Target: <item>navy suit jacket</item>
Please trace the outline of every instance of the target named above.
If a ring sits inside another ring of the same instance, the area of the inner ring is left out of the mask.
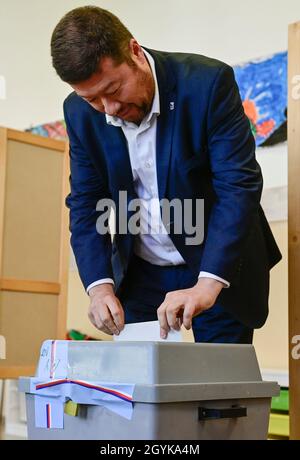
[[[156,51],[148,49],[155,62],[160,98],[160,114],[157,120],[157,170],[159,197],[170,199],[205,199],[205,233],[203,243],[196,246],[186,244],[184,231],[179,235],[174,232],[174,221],[170,223],[170,237],[189,267],[196,272],[205,271],[219,276],[231,282],[231,288],[221,290],[218,300],[232,315],[250,327],[262,327],[268,315],[269,270],[282,258],[260,205],[263,182],[260,168],[255,157],[255,142],[243,108],[232,68],[221,61],[200,55]],[[96,280],[109,277],[114,279],[117,295],[127,269],[133,250],[134,235],[122,234],[117,230],[111,245],[111,235],[100,235],[96,229],[96,221],[100,214],[96,209],[97,201],[103,198],[111,198],[116,204],[118,222],[118,209],[119,191],[127,191],[128,200],[136,198],[126,140],[121,128],[106,124],[105,115],[97,111],[73,92],[66,99],[64,105],[65,119],[70,142],[71,191],[66,200],[70,213],[71,242],[84,288]],[[132,215],[127,210],[127,219]]]

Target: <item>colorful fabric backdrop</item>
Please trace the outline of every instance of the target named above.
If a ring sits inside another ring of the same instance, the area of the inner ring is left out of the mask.
[[[255,137],[257,146],[261,146],[270,145],[285,141],[287,137],[287,52],[278,53],[266,59],[259,60],[234,67],[235,75],[242,99],[245,112],[250,121],[252,132]]]

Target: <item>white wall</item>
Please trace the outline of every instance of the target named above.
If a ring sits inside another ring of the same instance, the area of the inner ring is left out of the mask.
[[[57,119],[62,118],[62,101],[69,91],[67,85],[59,81],[51,67],[49,44],[51,33],[58,20],[70,9],[87,4],[95,4],[108,9],[118,15],[142,44],[158,49],[197,52],[218,58],[232,64],[240,63],[251,58],[262,56],[287,49],[287,25],[300,19],[300,0],[253,0],[249,3],[238,0],[108,0],[85,0],[0,0],[0,75],[5,75],[7,86],[7,100],[0,100],[0,124],[19,129]]]
[[[232,65],[287,49],[287,25],[300,19],[300,0],[275,1],[271,0],[252,0],[251,4],[235,0],[188,0],[184,2],[180,0],[105,0],[101,1],[61,0],[0,0],[0,77],[4,75],[6,82],[6,100],[0,99],[0,125],[21,129],[34,125],[62,118],[62,101],[70,91],[68,85],[60,81],[51,66],[50,49],[50,39],[52,31],[59,19],[70,9],[87,4],[94,4],[109,9],[120,17],[142,44],[158,49],[195,52],[215,57],[225,61]],[[286,148],[280,147],[276,149],[264,149],[256,153],[263,170],[265,188],[287,185],[287,163]]]
[[[51,66],[50,49],[50,38],[53,29],[61,17],[72,8],[88,4],[94,4],[109,9],[120,17],[140,42],[146,46],[164,50],[187,51],[205,54],[225,61],[232,65],[287,49],[287,25],[300,19],[300,0],[275,1],[271,0],[253,0],[247,3],[236,0],[163,0],[107,0],[99,1],[63,0],[0,0],[0,76],[4,76],[6,81],[6,100],[0,99],[0,125],[21,129],[62,118],[62,101],[70,91],[68,85],[60,81]],[[276,153],[273,148],[256,154],[262,166],[266,187],[276,187],[287,184],[287,160],[285,148],[277,148]]]

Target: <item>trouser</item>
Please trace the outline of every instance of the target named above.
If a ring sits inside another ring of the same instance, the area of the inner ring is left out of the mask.
[[[157,309],[165,299],[165,295],[171,291],[190,288],[194,286],[198,279],[198,273],[193,273],[191,269],[185,264],[174,266],[164,266],[154,265],[146,261],[135,255],[134,254],[131,260],[120,291],[119,297],[125,312],[125,323],[131,323],[157,320]],[[253,335],[253,329],[242,324],[229,313],[217,302],[214,306],[193,318],[192,325],[195,342],[226,343],[252,343]]]

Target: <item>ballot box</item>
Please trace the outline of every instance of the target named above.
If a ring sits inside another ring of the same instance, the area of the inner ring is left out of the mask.
[[[54,341],[47,341],[43,344],[35,377],[20,377],[18,390],[25,392],[29,439],[50,439],[139,440],[263,439],[267,439],[271,398],[279,394],[279,385],[275,382],[266,382],[262,379],[253,345],[151,342]],[[73,412],[67,409],[72,404]]]

